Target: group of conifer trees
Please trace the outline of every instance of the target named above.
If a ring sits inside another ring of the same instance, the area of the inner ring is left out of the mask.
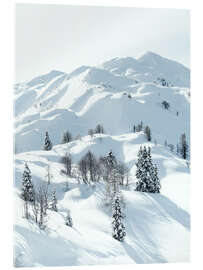
[[[136,133],[134,132],[139,132],[144,131],[145,136],[146,134],[147,141],[151,141],[152,139],[151,130],[149,126],[148,125],[144,126],[142,121],[137,125],[133,125],[133,132]]]
[[[122,207],[123,199],[119,187],[126,183],[128,186],[128,168],[122,163],[118,161],[111,150],[107,156],[100,156],[100,158],[96,158],[92,152],[88,151],[80,160],[77,165],[77,169],[83,182],[88,184],[102,180],[105,182],[106,189],[105,193],[106,195],[105,200],[106,204],[112,206],[112,235],[116,240],[123,241],[126,235],[125,227],[123,221],[124,215],[122,212]],[[35,188],[32,182],[31,172],[26,162],[22,178],[22,189],[21,196],[24,201],[25,218],[29,218],[30,216],[28,206],[30,205],[36,222],[42,227],[44,223],[44,219],[47,209],[50,209],[54,211],[58,211],[56,193],[55,189],[50,196],[48,192],[48,187],[50,184],[50,172],[48,168],[48,179],[46,187]],[[160,193],[161,186],[160,183],[157,166],[153,163],[151,155],[151,148],[140,147],[138,154],[138,159],[136,163],[136,182],[135,191],[154,193]],[[60,161],[66,166],[62,171],[66,175],[71,176],[72,166],[72,159],[70,155],[66,154]],[[48,132],[46,132],[45,137],[44,150],[48,151],[52,149],[52,144]],[[183,159],[187,152],[187,145],[185,136],[181,136],[182,148]],[[71,141],[72,138],[70,133],[64,133],[63,139],[63,143]],[[70,210],[68,212],[65,224],[72,227],[72,219],[70,215]],[[134,126],[134,131],[141,131],[143,127],[142,121],[138,126]]]

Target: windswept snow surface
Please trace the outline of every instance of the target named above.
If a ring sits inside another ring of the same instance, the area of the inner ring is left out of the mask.
[[[99,67],[93,67],[83,66],[68,74],[58,71],[53,71],[47,74],[39,76],[28,82],[15,85],[15,164],[14,185],[15,207],[14,242],[14,265],[19,266],[58,266],[108,264],[189,262],[190,252],[190,209],[189,205],[190,173],[186,162],[164,146],[165,139],[176,147],[181,134],[185,133],[189,143],[190,131],[190,125],[189,70],[180,64],[150,52],[138,59],[130,58],[118,58],[110,60]],[[111,149],[118,160],[123,161],[130,169],[130,183],[129,188],[121,188],[126,203],[124,224],[126,228],[126,237],[124,242],[120,242],[112,238],[111,215],[111,210],[104,205],[104,183],[100,182],[93,185],[87,185],[78,182],[76,178],[65,178],[60,172],[62,168],[59,158],[67,152],[72,155],[74,166],[89,149],[97,156],[106,155]],[[58,202],[58,212],[48,210],[45,230],[40,230],[33,220],[26,220],[23,216],[23,202],[20,197],[23,170],[26,161],[32,173],[32,181],[36,187],[46,182],[47,166],[49,164],[52,176],[49,192],[56,190]],[[135,176],[137,155],[141,145],[151,146],[153,162],[157,165],[162,188],[160,194],[143,193],[134,191],[136,180]],[[143,132],[132,133],[133,124],[139,124],[142,119],[144,125],[150,125],[152,133],[152,142],[148,142]],[[62,132],[70,130],[74,138],[80,133],[82,139],[75,139],[67,144],[60,144]],[[103,124],[106,134],[90,136],[86,135],[90,128],[95,128],[97,124]],[[51,151],[43,151],[44,139],[47,130],[54,146]],[[73,228],[65,226],[65,219],[69,209],[73,220]],[[156,77],[164,77],[172,86],[166,87],[159,84]],[[171,105],[167,111],[161,104],[165,100]],[[65,187],[68,180],[69,190]],[[153,143],[157,139],[157,146]]]

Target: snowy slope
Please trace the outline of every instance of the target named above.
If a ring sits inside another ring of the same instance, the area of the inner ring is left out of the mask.
[[[185,67],[181,64],[175,61],[170,60],[159,55],[149,51],[139,58],[137,59],[131,57],[121,58],[115,58],[111,60],[106,62],[102,65],[105,69],[110,71],[114,73],[114,74],[123,75],[129,78],[132,78],[139,81],[143,81],[150,82],[155,80],[159,77],[163,77],[167,79],[170,83],[176,86],[185,87],[190,87],[190,73],[189,69]]]
[[[181,262],[189,260],[190,226],[189,203],[189,171],[184,161],[175,156],[162,146],[147,143],[143,134],[128,133],[121,136],[98,135],[92,138],[88,136],[68,144],[55,146],[51,151],[34,151],[16,155],[15,200],[17,207],[15,229],[15,255],[19,265],[36,266],[53,266],[107,264],[142,263]],[[59,161],[60,156],[67,151],[72,154],[74,163],[78,161],[83,154],[90,150],[97,156],[107,153],[110,147],[119,159],[124,160],[131,170],[131,185],[130,190],[122,189],[126,204],[125,213],[126,217],[124,221],[127,234],[125,242],[121,243],[111,237],[111,214],[104,204],[104,183],[98,183],[93,187],[82,184],[78,184],[76,179],[69,179],[70,190],[65,193],[65,179],[60,174],[61,165]],[[45,180],[47,162],[51,163],[51,170],[54,176],[49,189],[56,189],[57,193],[59,212],[48,212],[47,228],[43,232],[33,223],[22,218],[22,202],[19,198],[19,189],[21,185],[21,176],[26,160],[32,172],[33,181],[36,186]],[[150,145],[152,149],[152,157],[159,169],[162,186],[162,194],[148,194],[136,192],[132,189],[135,183],[135,162],[140,145]],[[71,228],[64,225],[67,208],[71,211],[74,226]],[[98,139],[102,136],[102,141]]]
[[[35,78],[27,82],[15,84],[15,165],[14,190],[15,202],[14,247],[14,264],[20,266],[57,266],[107,264],[140,263],[181,262],[189,261],[190,247],[190,210],[189,203],[190,173],[185,161],[178,157],[163,145],[165,141],[176,146],[182,133],[186,133],[188,144],[190,136],[190,71],[180,64],[153,53],[149,52],[137,59],[129,57],[113,59],[97,67],[84,66],[80,67],[68,74],[55,70]],[[61,156],[67,152],[71,154],[75,165],[89,149],[97,156],[106,155],[111,149],[118,160],[123,161],[130,168],[130,189],[123,187],[122,191],[126,204],[124,221],[127,235],[123,243],[119,242],[112,238],[111,217],[111,210],[104,205],[104,183],[100,182],[93,186],[89,186],[78,182],[77,178],[69,178],[69,192],[66,188],[66,179],[60,172],[62,166],[59,161]],[[23,203],[19,196],[22,183],[22,175],[26,161],[32,173],[32,179],[35,187],[46,182],[47,167],[48,163],[53,177],[49,188],[49,192],[55,189],[57,195],[59,212],[54,212],[49,210],[45,230],[40,230],[34,221],[23,218]],[[161,194],[147,194],[134,191],[137,154],[141,145],[151,146],[153,162],[157,165],[162,186]],[[141,122],[150,126],[152,133],[152,142],[147,142],[144,132],[132,133],[133,126]],[[89,129],[95,128],[97,124],[103,124],[106,133],[102,135],[87,136]],[[44,139],[47,130],[54,145],[52,151],[43,151]],[[60,144],[62,133],[68,129],[73,136],[73,141],[67,144]],[[73,228],[67,227],[65,223],[65,218],[69,208],[73,219]],[[164,78],[170,83],[168,87],[160,85],[157,77]],[[165,99],[170,105],[168,110],[164,109],[162,103]],[[82,135],[80,139],[75,139],[78,134]],[[158,144],[154,144],[155,138]]]
[[[188,83],[189,77],[189,70],[180,64],[152,53],[148,53],[137,60],[132,58],[114,59],[109,62],[103,64],[103,67],[93,67],[83,66],[68,74],[57,71],[53,71],[45,75],[39,76],[27,83],[15,85],[15,113],[16,117],[15,121],[16,129],[15,133],[16,147],[18,152],[36,150],[42,147],[42,137],[46,130],[50,133],[54,144],[59,144],[62,133],[69,128],[74,136],[81,134],[82,136],[87,135],[88,129],[93,128],[99,123],[103,125],[106,133],[114,135],[132,131],[133,125],[138,123],[142,120],[145,125],[150,125],[152,132],[152,138],[158,140],[162,145],[167,138],[168,143],[176,145],[181,134],[185,132],[189,141],[189,135],[190,103]],[[168,80],[174,84],[169,87],[161,86],[159,82],[155,81],[154,73],[158,76],[163,76]],[[141,78],[137,81],[126,73],[127,67],[134,70]],[[170,105],[169,110],[164,110],[162,104],[165,99]],[[137,65],[142,65],[142,69],[138,69]],[[186,82],[180,85],[179,80]],[[146,73],[146,67],[151,71]],[[127,97],[130,93],[131,98]],[[177,118],[177,111],[179,115]]]

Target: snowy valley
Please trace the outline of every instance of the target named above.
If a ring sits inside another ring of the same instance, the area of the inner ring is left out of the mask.
[[[53,266],[142,263],[188,262],[190,257],[190,209],[189,205],[190,189],[189,149],[190,135],[190,70],[178,63],[151,52],[147,53],[138,59],[129,57],[112,59],[97,67],[83,66],[69,73],[54,70],[47,74],[36,77],[29,81],[16,84],[14,88],[15,96],[15,151],[14,194],[15,198],[14,251],[14,266]],[[102,176],[104,172],[100,170],[92,182],[88,173],[86,183],[79,167],[82,159],[89,151],[95,156],[98,167],[102,157],[107,157],[112,152],[115,157],[126,169],[123,173],[124,181],[115,184],[122,201],[123,222],[126,235],[124,241],[118,241],[112,237],[112,210],[111,203],[107,203],[107,196],[108,187]],[[32,182],[36,190],[43,186],[48,188],[47,192],[48,202],[47,212],[44,216],[43,228],[36,222],[32,203],[28,203],[29,218],[25,218],[25,206],[22,197],[22,179],[26,163],[29,168]],[[154,193],[135,191],[137,182],[136,173],[140,147],[150,147],[152,160],[157,167],[161,186],[160,193]],[[64,165],[60,160],[70,155],[71,159],[71,173],[63,173]],[[52,146],[48,151],[44,150],[45,132],[48,132]],[[49,208],[53,198],[53,191],[57,199],[57,212]],[[184,139],[187,146],[187,152],[184,156],[180,146]],[[71,214],[73,226],[66,226],[67,213]],[[70,138],[62,142],[63,133],[67,131],[71,134]],[[99,124],[105,131],[94,131]],[[150,137],[146,130],[146,126],[150,132]]]

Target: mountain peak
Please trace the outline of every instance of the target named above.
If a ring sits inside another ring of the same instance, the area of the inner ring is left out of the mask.
[[[142,62],[142,63],[146,61],[148,62],[149,61],[155,61],[155,60],[159,61],[168,60],[167,58],[162,57],[162,56],[151,51],[147,51],[147,52],[142,55],[142,56],[137,59],[137,61]]]

